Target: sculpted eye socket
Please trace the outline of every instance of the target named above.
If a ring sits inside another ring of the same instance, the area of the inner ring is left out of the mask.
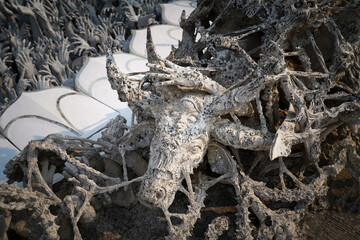
[[[155,192],[155,197],[159,200],[163,199],[164,198],[166,194],[166,190],[163,188],[158,188],[160,189],[156,189]]]
[[[194,145],[196,146],[192,146],[190,149],[190,151],[193,155],[194,154],[201,152],[202,149],[200,145]]]
[[[297,8],[299,8],[303,6],[303,2],[301,1],[297,1],[299,2],[294,3],[294,7]]]
[[[192,116],[189,116],[187,120],[189,123],[193,123],[197,122],[197,118],[195,116],[191,115]]]
[[[307,4],[308,7],[313,8],[315,6],[315,2],[313,1],[308,1]]]
[[[182,101],[183,106],[188,110],[191,110],[198,111],[198,110],[195,104],[190,100],[185,99],[185,100]]]

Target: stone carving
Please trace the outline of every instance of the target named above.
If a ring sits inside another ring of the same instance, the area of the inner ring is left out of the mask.
[[[97,213],[110,203],[131,207],[137,201],[148,207],[162,210],[168,227],[168,239],[185,239],[193,234],[193,228],[202,215],[201,210],[206,204],[207,195],[219,184],[232,190],[232,196],[236,202],[235,228],[230,238],[249,239],[278,239],[301,238],[300,222],[308,211],[326,209],[331,203],[353,212],[359,212],[360,143],[359,138],[359,91],[360,87],[359,36],[359,21],[357,3],[334,1],[226,1],[204,0],[198,2],[198,8],[186,19],[182,18],[183,40],[167,59],[162,59],[156,54],[149,27],[148,32],[147,47],[150,72],[140,81],[132,79],[117,68],[110,49],[107,53],[107,71],[112,88],[118,90],[119,100],[128,102],[137,120],[128,127],[121,116],[110,122],[99,141],[56,135],[52,135],[43,140],[33,141],[16,157],[9,162],[5,171],[10,181],[22,181],[25,187],[18,196],[8,193],[17,187],[5,184],[0,187],[3,229],[20,232],[10,220],[12,215],[23,208],[33,212],[35,217],[27,222],[42,227],[38,237],[56,239],[69,232],[77,239],[81,238],[80,224],[90,224],[98,217]],[[229,234],[229,218],[217,216],[210,224],[203,238],[216,239],[222,234]],[[330,183],[344,176],[353,179],[344,194],[336,195]],[[31,196],[36,194],[40,206],[58,206],[50,213],[27,205]],[[179,197],[188,202],[185,211],[170,211]],[[55,173],[61,173],[64,179],[53,185]],[[196,42],[195,34],[201,35]],[[60,184],[62,191],[56,190]]]
[[[52,0],[48,1],[36,0],[22,1],[24,0],[8,1],[1,0],[0,5],[0,25],[1,29],[0,36],[1,41],[0,48],[0,71],[2,78],[0,96],[0,110],[5,108],[11,102],[23,91],[27,91],[47,88],[53,86],[63,85],[74,87],[74,75],[81,67],[86,57],[104,55],[109,47],[115,52],[124,51],[128,53],[130,30],[136,28],[143,28],[150,24],[156,24],[160,17],[159,5],[162,1],[143,0],[138,2],[123,0],[116,2],[107,0],[91,1],[58,1]],[[135,4],[140,18],[134,22],[124,6],[133,6]]]

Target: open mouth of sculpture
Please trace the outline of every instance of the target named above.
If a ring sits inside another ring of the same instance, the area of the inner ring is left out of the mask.
[[[158,207],[163,208],[164,206],[165,198],[167,193],[165,189],[166,188],[161,187],[154,190],[144,189],[144,186],[141,190],[141,192],[139,195],[139,201],[144,205],[149,208],[154,208]]]
[[[147,178],[142,181],[140,188],[139,197],[139,198],[142,203],[147,206],[152,207],[158,205],[165,197],[166,191],[163,187],[159,186],[153,186],[152,180],[151,178]]]
[[[171,204],[175,196],[175,194],[179,187],[177,183],[178,181],[173,180],[171,173],[167,171],[163,171],[155,169],[156,170],[148,170],[147,176],[145,178],[142,182],[140,187],[139,194],[138,192],[140,202],[147,207],[152,208],[156,208],[167,209]]]

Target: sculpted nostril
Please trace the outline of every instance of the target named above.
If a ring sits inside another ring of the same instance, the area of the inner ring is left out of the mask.
[[[155,193],[156,198],[159,200],[165,197],[165,190],[162,188],[160,188],[156,190]]]

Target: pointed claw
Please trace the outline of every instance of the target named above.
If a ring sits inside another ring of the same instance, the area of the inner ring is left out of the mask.
[[[181,18],[180,16],[181,22],[185,22],[186,20],[186,13],[184,9],[181,14]]]

